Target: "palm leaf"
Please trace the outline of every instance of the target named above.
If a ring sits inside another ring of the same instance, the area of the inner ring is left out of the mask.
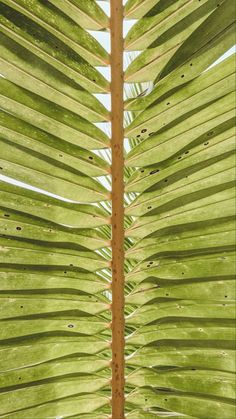
[[[97,205],[109,199],[109,193],[99,180],[98,176],[108,176],[109,164],[92,150],[106,148],[109,144],[109,137],[93,123],[109,121],[109,111],[90,93],[107,91],[110,85],[94,66],[107,64],[110,56],[85,29],[102,29],[108,27],[108,18],[94,1],[81,5],[77,2],[23,2],[1,2],[1,73],[5,77],[1,79],[1,174],[22,183],[14,185],[1,181],[1,324],[2,377],[1,382],[1,415],[15,417],[46,417],[65,414],[82,415],[94,412],[103,417],[109,405],[109,369],[110,349],[109,314],[110,300],[108,296],[109,282],[103,272],[109,269],[109,260],[102,255],[101,250],[110,246],[110,240],[101,228],[108,225],[110,212]],[[71,20],[71,12],[77,13],[76,21]]]
[[[235,76],[234,55],[214,63],[234,45],[235,7],[231,0],[127,0],[124,9],[124,20],[136,19],[122,42],[122,0],[111,0],[111,20],[95,0],[2,0],[0,6],[1,37],[0,120],[1,129],[0,184],[0,273],[1,277],[0,334],[1,369],[0,416],[14,419],[53,418],[109,419],[136,419],[173,418],[234,419],[235,374],[235,253],[234,218],[235,214],[234,165],[235,105]],[[111,32],[111,56],[96,38],[94,31]],[[96,94],[111,92],[112,110],[108,111]],[[111,65],[111,84],[103,75],[99,68]],[[129,54],[128,65],[123,77],[122,60],[123,50]],[[127,100],[122,103],[124,86]],[[123,134],[127,140],[122,150]],[[108,134],[110,120],[112,135]],[[124,128],[122,121],[125,110]]]
[[[228,2],[205,2],[201,4],[193,2],[161,2],[149,3],[127,2],[127,13],[133,17],[146,5],[154,6],[132,28],[126,39],[127,49],[145,49],[130,65],[126,71],[126,81],[155,81],[151,93],[127,101],[126,110],[139,111],[126,129],[125,135],[130,139],[131,149],[126,158],[126,167],[135,169],[126,183],[126,193],[135,193],[136,197],[126,208],[126,214],[133,217],[133,221],[126,231],[126,237],[133,241],[126,252],[126,259],[133,262],[126,275],[126,284],[131,287],[126,296],[129,313],[126,318],[127,332],[127,383],[128,387],[127,406],[131,418],[161,417],[168,412],[176,417],[221,418],[234,418],[234,388],[233,362],[235,334],[234,323],[234,283],[235,269],[233,252],[235,244],[234,225],[235,203],[234,188],[234,119],[235,105],[233,97],[235,74],[233,56],[208,70],[208,66],[233,43],[230,39],[232,8]]]

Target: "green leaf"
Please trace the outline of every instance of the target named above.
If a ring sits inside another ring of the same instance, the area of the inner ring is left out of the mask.
[[[234,205],[235,193],[234,188],[226,189],[226,190],[225,191],[213,194],[208,197],[205,197],[187,204],[182,207],[178,207],[165,213],[151,216],[144,216],[126,232],[126,236],[135,237],[141,239],[148,236],[153,237],[158,236],[158,230],[166,228],[171,224],[175,229],[178,226],[184,229],[187,224],[189,224],[189,228],[194,223],[193,227],[197,227],[201,226],[201,223],[212,223],[212,221],[218,218],[219,220],[223,221],[229,217],[234,217]],[[226,212],[223,212],[224,208]]]
[[[93,412],[100,407],[109,405],[109,398],[105,396],[97,394],[76,395],[76,387],[73,381],[69,386],[66,382],[63,384],[55,385],[55,392],[52,388],[52,391],[50,403],[47,402],[47,398],[45,398],[45,403],[40,403],[40,398],[37,397],[37,391],[35,391],[35,400],[30,402],[36,406],[30,407],[22,406],[24,407],[16,411],[14,401],[16,400],[9,401],[9,393],[3,393],[2,400],[5,402],[2,408],[2,413],[6,414],[10,411],[10,415],[14,415],[15,418],[25,418],[25,415],[30,415],[30,417],[49,417],[55,414],[66,415],[78,415],[89,412]],[[27,399],[27,389],[26,391],[26,397],[22,397],[24,393],[18,398],[23,400]],[[63,398],[56,396],[56,394],[62,394],[66,396]],[[71,387],[75,389],[70,391]],[[50,398],[50,392],[47,397]],[[16,392],[16,396],[20,394]]]
[[[106,290],[109,286],[109,283],[99,276],[95,274],[76,271],[72,271],[71,268],[65,270],[53,269],[47,270],[28,268],[26,269],[14,266],[11,268],[1,267],[1,292],[3,297],[10,294],[15,296],[20,293],[25,297],[30,292],[34,294],[40,294],[40,298],[47,297],[47,292],[59,295],[63,294],[63,298],[71,298],[71,295],[86,294],[96,294]]]
[[[137,282],[139,283],[148,278],[155,278],[159,280],[163,279],[168,280],[174,280],[181,281],[185,279],[191,279],[200,278],[198,279],[213,278],[220,279],[220,277],[234,276],[235,272],[235,256],[231,253],[222,252],[218,254],[200,255],[192,255],[184,256],[181,258],[159,258],[159,260],[151,263],[147,262],[140,264],[132,271],[126,275],[127,281]]]
[[[175,54],[164,69],[160,77],[162,78],[175,68],[183,63],[187,61],[196,54],[200,55],[199,59],[203,53],[209,49],[209,45],[219,36],[224,33],[224,31],[233,26],[235,27],[235,22],[236,20],[234,14],[235,9],[235,5],[229,0],[225,0],[199,27],[198,29],[193,32],[193,33],[187,40],[183,45]]]
[[[125,10],[124,8],[125,16],[126,18],[135,19],[136,19],[140,18],[154,6],[160,2],[160,0],[128,0],[125,5]]]
[[[125,132],[125,135],[130,138],[139,135],[143,139],[147,138],[149,134],[155,132],[163,127],[163,119],[165,122],[165,126],[176,121],[185,115],[188,116],[197,111],[198,108],[204,106],[209,105],[214,101],[223,96],[235,90],[235,86],[234,55],[233,55],[221,63],[201,75],[188,84],[184,86],[164,99],[153,105],[137,116],[133,122],[128,127]]]
[[[13,143],[16,148],[23,149],[32,155],[40,155],[42,159],[46,159],[47,161],[71,171],[76,170],[85,174],[92,177],[107,175],[109,171],[109,164],[107,163],[101,158],[91,151],[88,151],[78,146],[74,145],[29,124],[13,116],[2,111],[0,116],[1,132],[2,139],[7,140],[12,143]]]
[[[29,189],[24,189],[18,186],[3,182],[0,182],[0,187],[2,199],[2,208],[5,209],[4,217],[9,218],[10,216],[8,209],[19,211],[32,216],[38,217],[50,222],[75,228],[86,228],[102,226],[110,223],[109,222],[106,212],[95,206],[64,202],[55,198],[41,194]]]
[[[202,299],[202,294],[208,300],[224,300],[227,294],[227,300],[235,301],[235,294],[234,279],[226,275],[225,277],[214,279],[215,278],[205,279],[206,278],[184,279],[182,281],[172,280],[175,282],[172,284],[167,280],[160,278],[156,278],[152,277],[148,280],[135,287],[133,292],[126,296],[126,301],[128,304],[141,305],[145,304],[160,298],[173,298],[186,299],[190,294],[194,300]]]
[[[186,347],[184,342],[173,341],[173,344],[167,343],[160,344],[153,347],[148,346],[140,348],[129,357],[126,361],[127,365],[131,365],[141,367],[159,367],[163,366],[167,367],[171,367],[175,366],[205,369],[211,369],[221,371],[235,372],[235,350],[229,349],[222,342],[217,345],[214,340],[211,345],[203,343],[199,341],[190,342]]]
[[[1,3],[0,8],[1,14],[0,18],[1,26],[1,32],[6,35],[9,44],[10,38],[17,43],[19,50],[22,46],[27,50],[32,52],[34,55],[27,54],[37,61],[37,57],[53,67],[57,71],[54,71],[54,76],[61,73],[70,78],[73,82],[68,84],[77,86],[80,91],[81,87],[93,93],[105,92],[109,91],[109,82],[91,65],[76,52],[72,50],[69,44],[62,42],[61,38],[59,33],[50,33],[43,27],[30,19],[31,15],[25,16],[26,9],[19,9],[21,13]],[[47,76],[48,79],[54,70],[52,68]]]
[[[145,194],[137,198],[126,213],[131,212],[130,208],[139,215],[141,207],[143,212],[151,208],[144,207],[144,203],[150,203],[152,210],[155,206],[151,198],[157,198],[152,192],[159,190],[160,195],[173,188],[172,184],[183,185],[191,184],[191,180],[199,182],[200,190],[204,183],[204,179],[208,178],[209,183],[204,185],[208,187],[215,186],[231,179],[230,175],[233,156],[232,151],[232,141],[234,134],[234,127],[232,127],[233,120],[231,119],[209,131],[208,130],[189,146],[182,148],[181,152],[177,154],[173,153],[167,160],[137,171],[130,178],[126,188],[127,191],[135,190],[136,191],[145,192]],[[222,173],[222,182],[219,177],[219,173]],[[214,181],[210,179],[212,177],[207,174],[214,176]]]
[[[142,410],[135,410],[137,409],[133,410],[129,413],[127,414],[127,418],[130,419],[163,419],[162,411],[161,413],[160,411],[160,415],[157,413],[152,413],[145,411],[145,412]],[[182,415],[180,416],[174,413],[173,415],[169,414],[168,413],[168,418],[183,419],[183,417]],[[184,414],[184,419],[192,419],[192,417],[185,415]]]
[[[216,7],[216,3],[208,0],[204,0],[198,3],[185,0],[181,0],[173,1],[169,0],[165,2],[154,0],[144,1],[142,5],[137,3],[141,3],[139,0],[130,1],[137,4],[132,6],[137,9],[138,13],[145,8],[145,15],[139,16],[139,19],[126,36],[125,47],[129,50],[146,50],[150,44],[155,45],[154,41],[159,39],[167,39],[169,40],[185,29],[185,23],[188,20],[193,22],[197,20],[197,15],[192,13],[199,9],[205,12],[206,10],[205,4],[211,5]],[[147,10],[147,6],[151,5],[151,1],[153,7]],[[129,9],[131,5],[127,4],[125,9]],[[166,38],[162,36],[166,32]]]
[[[168,392],[159,392],[146,389],[144,390],[138,390],[132,393],[128,396],[127,401],[137,406],[142,406],[144,410],[157,406],[162,408],[189,415],[191,416],[196,410],[198,413],[198,418],[206,419],[206,416],[218,419],[233,419],[234,415],[234,403],[230,400],[217,400],[205,397],[197,394],[197,395],[189,393],[175,392],[172,394]]]
[[[63,382],[45,383],[28,387],[22,389],[18,389],[13,392],[5,392],[0,394],[1,404],[1,409],[2,413],[11,411],[12,410],[21,410],[25,408],[29,408],[39,404],[47,403],[53,401],[59,397],[55,395],[60,394],[60,398],[73,396],[74,394],[78,395],[82,393],[92,393],[97,391],[107,384],[108,379],[91,376],[92,377],[86,378],[82,377],[78,379],[64,379]]]
[[[1,387],[10,390],[10,387],[20,385],[32,384],[32,376],[37,384],[41,384],[42,389],[42,382],[49,383],[52,379],[57,380],[61,379],[64,380],[68,374],[75,374],[74,377],[80,374],[87,373],[95,373],[103,369],[108,367],[108,362],[95,356],[85,356],[83,357],[77,357],[72,360],[63,359],[59,360],[56,360],[19,370],[18,369],[5,371],[2,374]],[[91,378],[87,375],[81,377],[81,383],[88,384],[88,380],[94,379],[95,381],[99,379],[99,376],[94,375]],[[104,377],[103,382],[107,379]]]
[[[22,87],[47,99],[79,115],[92,122],[106,121],[109,120],[109,113],[101,104],[98,100],[84,89],[79,86],[67,77],[24,48],[23,48],[2,33],[1,40],[1,61],[2,75],[6,77],[11,81]]]
[[[163,418],[162,411],[159,416],[158,413],[152,413],[145,411],[145,412],[142,410],[138,410],[134,409],[136,410],[132,410],[132,412],[128,413],[127,418],[132,419],[163,419]],[[173,416],[170,414],[169,413],[168,418],[183,419],[183,415],[179,416],[175,414]],[[184,419],[192,419],[192,417],[190,416],[186,416],[185,414]]]
[[[57,334],[70,333],[76,335],[81,334],[86,335],[90,335],[97,334],[102,331],[106,327],[105,323],[97,322],[92,319],[80,320],[74,319],[72,324],[65,319],[63,320],[45,319],[29,320],[31,319],[26,320],[16,319],[18,321],[2,320],[2,331],[0,335],[0,339],[6,343],[7,340],[16,339],[20,341],[24,339],[24,337],[37,335],[44,334]],[[72,326],[73,330],[71,333],[69,327]]]
[[[105,268],[109,266],[109,263],[97,254],[89,251],[81,251],[74,249],[59,247],[53,247],[53,242],[52,245],[46,243],[22,241],[0,237],[0,264],[5,264],[9,265],[14,264],[36,266],[68,267],[72,266],[93,272],[97,270]]]
[[[166,320],[161,324],[155,324],[155,328],[152,326],[144,326],[142,327],[127,339],[127,344],[142,346],[149,345],[155,345],[156,342],[164,340],[168,337],[169,341],[177,339],[183,341],[185,340],[190,341],[196,340],[205,341],[215,341],[220,340],[223,335],[224,337],[224,341],[231,341],[235,339],[234,321],[229,321],[225,320],[223,325],[219,320],[209,321],[205,321],[201,319],[194,322],[193,320],[189,321],[182,318],[180,319],[170,321]],[[182,304],[181,299],[179,304]]]
[[[81,371],[85,372],[85,362],[88,363],[87,367],[89,372],[91,367],[88,366],[95,358],[88,355],[94,355],[109,347],[108,343],[104,340],[98,338],[87,336],[86,337],[73,335],[69,336],[58,336],[57,339],[53,338],[53,339],[48,336],[40,339],[38,338],[34,341],[29,338],[28,342],[20,344],[16,342],[11,347],[1,346],[1,370],[5,371],[10,370],[15,370],[19,369],[23,373],[23,368],[32,366],[33,365],[48,365],[48,362],[65,357],[66,362],[68,362],[70,356],[76,357],[78,364],[84,369]],[[30,357],[26,356],[28,350]]]
[[[225,120],[230,120],[233,116],[233,110],[234,106],[233,101],[233,93],[230,93],[215,101],[202,109],[200,108],[194,113],[185,119],[177,120],[175,125],[168,126],[147,139],[147,140],[140,143],[127,155],[127,166],[146,166],[166,160],[174,154],[180,153],[182,149],[188,150],[188,147],[201,136],[213,130],[218,126],[222,124]],[[170,141],[172,147],[168,147]],[[162,148],[162,152],[158,151]],[[189,122],[186,125],[186,120]]]
[[[200,2],[186,2],[186,0],[173,3],[169,10],[165,4],[164,17],[161,10],[156,10],[156,15],[147,17],[142,19],[133,27],[128,35],[127,44],[128,50],[144,50],[129,66],[126,72],[127,79],[131,79],[136,82],[140,82],[150,80],[154,80],[162,71],[165,66],[171,59],[185,41],[223,1],[211,0],[204,0]],[[170,13],[170,15],[165,16],[166,13]]]
[[[51,243],[55,243],[58,245],[64,244],[64,246],[68,245],[83,249],[96,250],[110,245],[110,242],[104,238],[102,234],[97,230],[89,229],[74,229],[46,222],[41,219],[30,218],[28,214],[22,215],[17,214],[11,211],[7,210],[7,215],[5,210],[0,208],[0,233],[9,237],[20,238]]]
[[[104,107],[97,94],[110,92],[113,105],[115,100],[114,79],[111,84],[102,74],[107,74],[109,63],[114,71],[114,62],[92,31],[106,31],[114,35],[115,22],[106,15],[99,0],[3,0],[0,5],[1,57],[0,104],[1,108],[0,213],[0,328],[0,416],[15,419],[51,418],[106,419],[111,415],[114,393],[114,353],[114,308],[117,295],[113,295],[112,254],[116,245],[124,252],[125,387],[119,396],[125,398],[124,416],[131,419],[177,418],[234,419],[235,326],[235,237],[234,233],[235,201],[234,179],[235,87],[234,55],[221,58],[235,43],[235,6],[231,0],[128,0],[124,6],[124,19],[136,19],[124,41],[123,50],[138,52],[129,61],[124,77],[124,83],[132,83],[125,93],[126,105],[116,103],[111,112]],[[124,243],[115,243],[111,233],[114,226],[111,198],[114,194],[114,156],[108,132],[115,129],[114,109],[125,113],[125,162],[116,169],[124,174],[124,198],[116,196],[117,202],[125,201]],[[118,54],[112,44],[111,57]]]
[[[126,318],[126,324],[143,325],[168,317],[175,318],[181,317],[179,318],[207,318],[234,319],[235,315],[234,310],[234,304],[231,302],[225,303],[214,301],[215,302],[202,300],[200,301],[184,300],[179,300],[175,301],[168,301],[160,302],[156,305],[145,305],[139,308]],[[160,339],[164,339],[161,333],[155,333],[157,337],[160,336]],[[176,331],[174,327],[174,333],[176,339],[178,337],[175,333]],[[181,331],[184,325],[180,324]],[[158,325],[155,325],[156,330],[158,331]],[[167,337],[167,332],[164,332],[164,336]],[[169,337],[171,340],[171,331]],[[179,336],[181,339],[181,332]]]
[[[128,259],[130,258],[142,261],[143,260],[150,259],[155,260],[159,258],[160,254],[177,255],[181,255],[194,252],[199,254],[211,252],[218,252],[234,246],[235,242],[234,229],[233,221],[224,226],[213,225],[208,229],[206,225],[201,229],[197,229],[193,231],[189,230],[186,232],[173,235],[167,233],[163,238],[147,239],[142,240],[141,243],[136,245],[135,248],[126,253]]]
[[[62,299],[53,300],[53,298],[46,298],[40,299],[39,297],[23,298],[19,298],[17,295],[16,298],[1,298],[1,316],[2,320],[25,316],[29,317],[47,315],[52,314],[59,317],[63,317],[67,315],[70,311],[79,316],[80,312],[92,315],[96,315],[106,310],[107,308],[106,304],[91,300],[91,296],[87,297],[79,296],[74,300],[71,298],[70,300],[61,298]],[[92,319],[86,318],[88,322]],[[74,330],[76,332],[76,326]],[[79,304],[79,310],[78,307],[78,302]]]
[[[179,65],[172,69],[169,69],[168,74],[161,74],[156,85],[149,94],[133,99],[127,101],[125,108],[127,110],[140,110],[142,111],[167,93],[192,80],[204,71],[229,49],[234,46],[234,39],[233,35],[235,31],[235,24],[232,23],[217,34],[212,34],[212,38],[198,51],[188,57],[184,58]],[[207,32],[209,24],[213,24],[214,29],[218,28],[218,26],[207,20],[204,29]],[[197,36],[194,41],[198,46],[197,38],[198,40],[202,29],[200,25],[198,34],[192,33]],[[189,49],[193,41],[190,36],[187,45]],[[220,21],[222,16],[217,16]],[[231,11],[230,20],[233,15]],[[133,80],[125,80],[129,82]]]
[[[94,66],[95,65],[101,65],[108,64],[109,60],[109,56],[100,44],[89,34],[77,24],[76,26],[72,19],[64,14],[57,8],[49,2],[39,2],[36,0],[32,0],[29,5],[28,0],[18,0],[17,2],[14,0],[3,0],[3,3],[15,10],[21,13],[34,22],[41,26],[52,35],[60,39],[65,44],[70,46],[70,48]]]
[[[105,148],[109,143],[108,137],[100,129],[93,125],[83,118],[68,110],[58,105],[54,104],[47,100],[24,89],[17,86],[2,78],[0,81],[1,95],[0,102],[3,109],[7,112],[11,113],[15,116],[53,135],[57,132],[58,137],[73,144],[89,150],[97,148]]]
[[[164,371],[154,371],[151,369],[141,369],[131,374],[127,378],[128,382],[138,387],[142,387],[149,386],[154,388],[159,387],[170,388],[181,391],[190,391],[202,394],[208,394],[223,397],[227,394],[229,398],[234,398],[234,375],[226,372],[221,372],[220,377],[218,372],[209,370],[195,370],[195,374],[191,370],[178,368],[176,371],[176,369]]]
[[[2,166],[1,173],[7,176],[23,182],[28,183],[29,179],[32,186],[46,190],[51,193],[56,194],[70,200],[85,202],[94,202],[108,199],[107,190],[99,183],[97,181],[75,171],[68,170],[67,167],[57,167],[53,161],[48,160],[47,156],[43,156],[37,153],[31,154],[31,149],[29,153],[22,147],[17,147],[11,142],[0,140],[1,148],[4,154],[4,159],[0,160],[1,168]]]
[[[79,25],[86,29],[95,30],[100,30],[109,27],[109,20],[107,16],[99,6],[94,0],[86,0],[86,2],[82,2],[77,0],[48,0],[53,4],[70,18],[72,19]]]

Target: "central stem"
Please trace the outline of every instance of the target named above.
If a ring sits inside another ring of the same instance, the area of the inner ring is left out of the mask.
[[[111,104],[112,116],[111,120],[112,134],[112,168],[111,172],[112,176],[112,419],[124,419],[124,164],[123,141],[124,136],[123,119],[123,88],[124,84],[123,69],[123,7],[122,0],[111,0]]]

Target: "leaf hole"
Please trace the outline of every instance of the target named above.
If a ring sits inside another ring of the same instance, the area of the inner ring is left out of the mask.
[[[91,156],[88,157],[90,158],[88,159],[93,160],[93,157]]]
[[[73,324],[69,324],[68,327],[69,328],[73,328],[75,326]]]
[[[151,170],[150,175],[152,175],[159,172],[161,170],[158,169],[156,169],[152,171]]]
[[[4,214],[4,217],[10,217],[10,215],[8,214]]]
[[[23,229],[19,226],[17,226],[16,229],[17,230],[19,231]]]
[[[148,130],[144,128],[144,129],[141,130],[141,133],[144,133]]]

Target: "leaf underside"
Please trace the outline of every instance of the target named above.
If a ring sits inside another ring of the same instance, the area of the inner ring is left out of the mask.
[[[130,146],[124,150],[125,210],[125,357],[126,395],[125,412],[127,419],[181,418],[234,419],[235,377],[235,237],[234,228],[235,206],[235,157],[234,153],[235,123],[235,55],[214,63],[234,45],[235,5],[231,0],[127,0],[124,10],[124,20],[137,20],[125,37],[124,51],[140,51],[127,67],[124,76],[133,94],[125,101],[125,135]],[[111,194],[106,185],[111,183],[110,134],[99,124],[110,122],[112,115],[94,94],[110,92],[110,83],[97,68],[110,66],[110,56],[93,35],[93,31],[109,32],[109,18],[95,0],[2,0],[0,4],[1,52],[0,105],[0,148],[0,272],[1,278],[0,331],[0,416],[15,419],[42,419],[71,417],[85,419],[106,419],[110,418],[111,340]]]

